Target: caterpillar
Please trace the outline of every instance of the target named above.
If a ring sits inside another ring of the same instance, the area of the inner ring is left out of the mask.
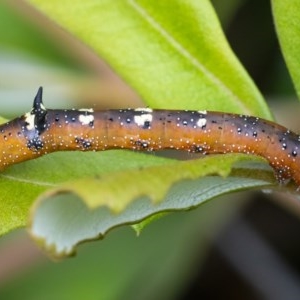
[[[3,170],[10,165],[38,157],[51,152],[69,150],[96,151],[112,149],[127,149],[149,151],[164,149],[174,149],[205,154],[216,153],[246,153],[264,157],[274,169],[276,178],[281,182],[291,179],[300,187],[300,152],[300,136],[277,124],[257,117],[220,112],[206,111],[165,110],[145,108],[94,111],[93,109],[65,110],[46,109],[42,100],[43,89],[40,87],[35,97],[31,111],[0,126],[0,170]]]

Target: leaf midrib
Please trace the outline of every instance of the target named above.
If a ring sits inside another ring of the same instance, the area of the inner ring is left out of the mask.
[[[251,110],[245,105],[241,99],[213,73],[208,69],[201,62],[188,51],[187,51],[185,47],[171,35],[167,31],[163,26],[156,21],[145,8],[140,5],[134,0],[128,0],[128,4],[156,31],[183,57],[189,61],[197,70],[205,74],[213,83],[221,88],[224,92],[226,94],[231,98],[240,109],[242,111],[248,114],[251,114]]]

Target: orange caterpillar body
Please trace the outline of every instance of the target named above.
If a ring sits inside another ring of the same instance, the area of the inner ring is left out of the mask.
[[[44,107],[42,101],[42,88],[38,89],[31,112],[0,126],[0,166],[2,170],[10,165],[34,158],[54,151],[71,150],[96,151],[112,149],[154,150],[167,149],[184,150],[206,154],[211,153],[246,153],[265,157],[273,168],[279,182],[291,178],[300,186],[300,136],[275,123],[255,117],[217,112],[170,110],[154,110],[147,108],[94,111],[90,109],[68,110],[51,110]]]

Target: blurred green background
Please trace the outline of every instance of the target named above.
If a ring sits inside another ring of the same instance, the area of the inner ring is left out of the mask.
[[[0,299],[213,299],[284,299],[299,299],[299,278],[300,262],[297,255],[299,251],[299,205],[291,199],[283,199],[283,195],[249,192],[244,192],[215,199],[190,212],[173,213],[151,224],[137,237],[130,227],[113,230],[104,240],[81,245],[76,257],[59,262],[52,262],[31,241],[24,230],[13,232],[0,239]],[[7,117],[22,114],[29,109],[38,86],[43,85],[45,103],[49,108],[90,106],[98,108],[129,107],[141,104],[141,100],[108,66],[89,49],[35,11],[21,0],[5,1],[1,0],[0,5],[0,93],[1,115]],[[267,99],[279,122],[296,130],[300,128],[297,114],[299,110],[292,84],[281,55],[272,20],[270,4],[268,0],[214,0],[213,2],[231,46]]]

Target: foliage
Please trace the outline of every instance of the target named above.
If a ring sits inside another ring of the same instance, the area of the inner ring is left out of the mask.
[[[96,237],[119,225],[138,223],[153,214],[169,211],[189,209],[226,192],[248,188],[261,187],[274,184],[272,173],[266,164],[255,158],[238,155],[212,156],[184,162],[173,159],[126,152],[121,150],[104,153],[57,153],[12,167],[1,174],[2,193],[1,226],[2,234],[17,227],[24,226],[30,209],[29,229],[33,237],[54,256],[61,256],[72,253],[79,242]],[[209,1],[148,1],[144,0],[88,1],[71,0],[59,1],[29,0],[37,9],[85,43],[99,55],[104,58],[117,73],[138,92],[146,105],[157,108],[203,109],[243,113],[273,119],[261,95],[231,50],[222,31],[216,15]],[[281,6],[285,1],[274,1],[274,13],[278,32],[297,87],[297,78],[296,57],[292,52],[291,41],[297,39],[292,29],[297,26],[296,13],[298,6],[294,0],[294,9],[289,19],[283,19]],[[286,27],[291,38],[284,39]]]

